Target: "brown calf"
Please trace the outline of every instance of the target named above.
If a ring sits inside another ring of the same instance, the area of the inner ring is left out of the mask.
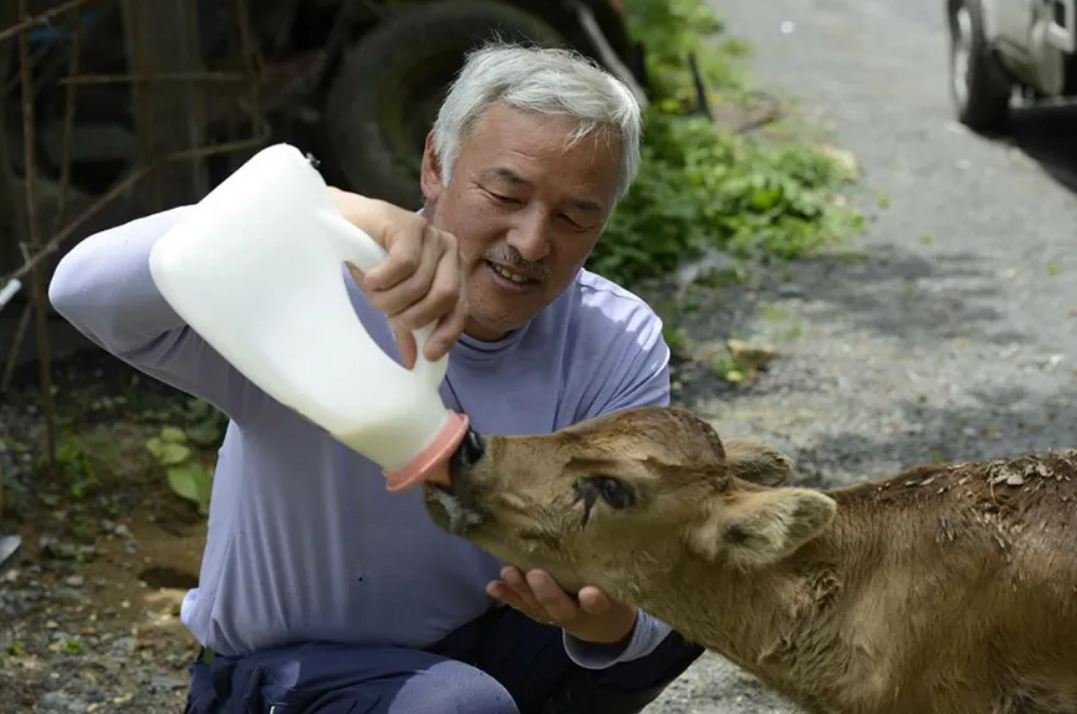
[[[726,657],[811,712],[898,714],[1077,713],[1077,451],[979,463],[918,467],[890,479],[828,491],[759,485],[780,481],[789,463],[772,450],[746,441],[724,446],[708,424],[679,409],[644,408],[597,419],[542,437],[493,437],[473,446],[455,474],[452,490],[427,488],[428,509],[436,522],[513,565],[548,570],[570,593],[589,583],[660,618],[689,638]]]

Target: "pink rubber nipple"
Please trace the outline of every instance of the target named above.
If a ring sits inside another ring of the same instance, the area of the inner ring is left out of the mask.
[[[451,484],[449,468],[449,460],[467,433],[469,422],[467,416],[450,411],[450,417],[428,445],[418,454],[402,467],[386,473],[388,491],[395,492],[402,491],[425,482],[440,484],[447,486]]]

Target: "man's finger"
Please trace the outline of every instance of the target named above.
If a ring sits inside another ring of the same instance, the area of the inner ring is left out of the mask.
[[[465,328],[468,317],[466,295],[462,288],[458,295],[456,304],[452,310],[441,318],[428,337],[424,350],[425,358],[431,361],[435,361],[450,351]]]
[[[410,370],[414,367],[417,359],[417,346],[415,338],[411,331],[399,326],[394,326],[393,331],[396,345],[400,354],[402,363],[405,368]]]
[[[486,586],[486,592],[492,597],[509,606],[535,621],[545,625],[555,626],[559,625],[540,607],[532,607],[528,605],[519,597],[518,593],[502,581],[493,581]]]
[[[423,251],[426,243],[424,239],[426,228],[425,223],[417,224],[409,223],[395,231],[389,241],[386,258],[377,266],[366,273],[366,287],[373,292],[391,289],[410,277],[417,271],[422,262]]]
[[[598,615],[604,614],[612,608],[613,604],[612,600],[600,589],[592,586],[585,586],[578,592],[578,599],[581,609],[589,614]]]
[[[349,261],[348,260],[345,264],[355,284],[361,289],[363,289],[365,276],[362,270],[357,266]]]
[[[429,255],[424,256],[424,266],[414,277],[424,281],[417,301],[402,309],[397,316],[401,323],[415,329],[434,323],[444,315],[451,312],[455,306],[461,293],[458,263],[459,259],[457,254],[445,251],[436,259]]]
[[[532,592],[530,587],[521,572],[514,568],[504,568],[501,574],[504,581],[515,593],[517,597],[521,600],[523,609],[532,612],[537,612],[542,609]]]
[[[427,296],[439,265],[443,253],[442,246],[435,242],[426,242],[422,249],[416,266],[411,274],[402,280],[387,288],[379,288],[373,279],[375,274],[373,270],[365,274],[364,286],[369,297],[376,307],[390,317],[400,317],[411,307],[420,304]]]
[[[487,585],[486,592],[492,597],[518,610],[523,608],[523,603],[521,599],[515,591],[505,583],[501,581],[493,581]]]
[[[549,574],[539,570],[532,570],[527,573],[526,578],[532,592],[539,605],[549,613],[554,620],[560,623],[566,623],[570,622],[579,615],[579,609],[573,600],[556,582]]]

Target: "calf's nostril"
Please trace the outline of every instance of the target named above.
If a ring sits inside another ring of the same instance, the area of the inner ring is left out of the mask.
[[[472,429],[469,429],[462,445],[461,454],[464,466],[471,466],[478,462],[484,456],[485,450],[485,445],[482,436],[477,432]]]
[[[469,428],[464,438],[453,454],[450,463],[450,477],[455,485],[461,472],[475,465],[485,454],[485,445],[482,436],[473,429]]]

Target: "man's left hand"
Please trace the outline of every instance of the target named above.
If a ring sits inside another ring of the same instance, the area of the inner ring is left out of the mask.
[[[632,634],[637,614],[636,608],[613,600],[598,588],[591,586],[581,588],[575,599],[563,590],[549,574],[541,570],[531,570],[525,574],[515,567],[507,566],[501,570],[501,579],[493,581],[487,586],[488,594],[540,623],[559,626],[576,639],[586,642],[601,644],[611,644],[625,641]]]

